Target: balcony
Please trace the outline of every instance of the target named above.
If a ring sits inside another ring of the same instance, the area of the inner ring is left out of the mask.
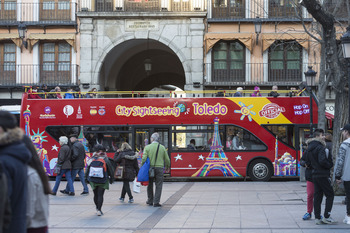
[[[96,0],[96,4],[94,6],[91,0],[81,0],[79,11],[84,12],[147,12],[160,12],[164,13],[169,12],[202,12],[206,11],[206,0]]]
[[[252,85],[297,85],[304,80],[304,73],[307,69],[308,66],[312,66],[317,73],[315,80],[319,80],[318,79],[320,64],[292,63],[294,64],[288,63],[286,67],[280,66],[276,66],[276,64],[260,63],[255,63],[235,64],[231,66],[231,69],[225,69],[225,67],[214,67],[212,63],[207,63],[204,67],[204,76],[206,77],[205,84],[207,86],[226,86],[245,85],[243,86]]]
[[[29,85],[33,85],[44,84],[49,86],[53,86],[58,85],[65,86],[78,85],[78,71],[79,67],[78,65],[68,64],[42,65],[16,65],[9,64],[5,65],[0,65],[0,87],[8,87]]]
[[[62,1],[58,2],[31,3],[4,2],[0,2],[0,25],[6,26],[13,25],[17,25],[21,21],[25,22],[27,26],[28,25],[76,25],[76,19],[77,3],[66,1]]]

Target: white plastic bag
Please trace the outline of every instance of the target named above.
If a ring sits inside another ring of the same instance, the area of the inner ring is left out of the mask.
[[[138,193],[140,193],[141,189],[140,191],[141,187],[141,183],[137,181],[137,178],[135,178],[133,182],[133,192]]]

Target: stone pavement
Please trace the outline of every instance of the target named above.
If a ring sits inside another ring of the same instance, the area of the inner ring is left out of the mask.
[[[105,192],[103,208],[104,216],[97,216],[93,202],[93,194],[90,189],[89,196],[80,196],[82,185],[77,180],[74,184],[76,191],[76,197],[66,196],[58,192],[56,196],[50,196],[49,233],[69,232],[80,233],[86,232],[93,233],[145,232],[160,233],[179,233],[203,233],[207,232],[216,233],[228,232],[233,233],[336,233],[350,232],[350,226],[342,223],[345,213],[345,206],[341,202],[345,196],[336,196],[331,216],[339,223],[334,225],[315,225],[314,220],[303,221],[302,217],[306,211],[306,183],[297,181],[271,182],[244,182],[240,181],[220,182],[165,182],[163,186],[163,192],[161,200],[163,206],[159,208],[146,205],[146,187],[141,187],[141,193],[134,195],[135,202],[131,204],[127,203],[128,197],[124,204],[119,201],[122,183],[116,182]],[[64,188],[67,182],[61,182],[60,189]],[[54,181],[50,181],[51,185],[54,186]]]

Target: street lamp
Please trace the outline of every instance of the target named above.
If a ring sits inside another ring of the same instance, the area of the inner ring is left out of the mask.
[[[341,37],[341,41],[343,53],[344,58],[347,60],[348,64],[348,86],[349,92],[348,90],[349,107],[348,106],[349,112],[349,116],[348,120],[350,123],[350,25],[347,29],[346,33]]]
[[[22,43],[27,50],[27,41],[24,40],[26,31],[27,31],[26,25],[22,22],[20,22],[18,26],[18,31],[20,39],[21,37]]]
[[[317,72],[312,69],[312,66],[308,66],[308,69],[305,73],[304,71],[307,87],[307,89],[309,93],[310,99],[310,136],[312,136],[313,132],[313,98],[312,85],[314,85],[314,80],[317,73]]]
[[[262,24],[262,20],[257,16],[254,22],[256,37],[256,45],[258,45],[258,41],[259,35],[261,32]]]

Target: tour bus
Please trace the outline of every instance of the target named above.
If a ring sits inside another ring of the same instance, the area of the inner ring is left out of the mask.
[[[160,142],[167,149],[171,164],[170,172],[165,176],[194,178],[213,177],[242,178],[249,177],[253,180],[260,181],[268,181],[272,176],[291,177],[298,177],[300,168],[299,163],[302,151],[301,145],[307,138],[310,131],[310,121],[317,125],[317,104],[314,99],[310,107],[310,98],[302,96],[280,97],[199,97],[195,94],[190,97],[183,97],[173,94],[166,97],[159,95],[130,95],[126,98],[122,95],[115,94],[109,98],[106,94],[101,94],[94,98],[58,99],[29,99],[26,92],[22,98],[21,115],[21,126],[27,135],[31,137],[35,145],[46,172],[50,176],[55,176],[53,169],[56,163],[60,146],[58,141],[60,136],[78,135],[78,139],[84,144],[88,157],[92,156],[94,144],[102,144],[106,149],[109,157],[113,158],[115,153],[120,147],[122,142],[128,142],[141,158],[145,146],[150,142],[150,136],[156,131],[160,136]]]

